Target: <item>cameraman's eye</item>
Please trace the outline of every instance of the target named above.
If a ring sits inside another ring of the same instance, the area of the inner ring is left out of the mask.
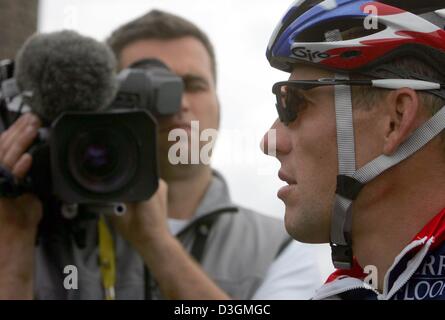
[[[183,77],[184,87],[185,91],[193,93],[194,92],[206,91],[209,89],[209,85],[206,79],[203,78],[198,76],[191,75],[187,75]]]

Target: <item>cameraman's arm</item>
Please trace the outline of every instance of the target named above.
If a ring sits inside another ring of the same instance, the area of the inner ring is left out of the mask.
[[[128,206],[128,212],[122,217],[113,217],[114,224],[118,231],[136,248],[158,284],[164,297],[168,299],[183,300],[196,300],[200,299],[213,300],[229,298],[205,273],[187,252],[176,238],[169,231],[167,223],[167,186],[162,180],[159,189],[153,197],[148,201]]]
[[[14,199],[0,198],[0,299],[33,299],[34,250],[37,227],[42,215],[42,207],[40,202],[35,196],[27,194]],[[25,153],[37,135],[40,123],[37,117],[29,114],[23,116],[6,131],[0,135],[0,163],[4,168],[9,170],[18,178],[23,178],[31,168],[32,159],[30,155]]]

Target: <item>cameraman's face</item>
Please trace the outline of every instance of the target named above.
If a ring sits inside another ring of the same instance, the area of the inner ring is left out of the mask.
[[[164,62],[169,68],[183,79],[184,83],[185,91],[182,97],[181,109],[179,113],[169,117],[158,118],[160,130],[160,139],[159,144],[162,160],[164,161],[170,147],[177,142],[174,141],[168,142],[168,133],[172,130],[178,128],[184,129],[187,133],[190,142],[192,134],[200,141],[199,136],[202,131],[209,128],[217,129],[219,120],[219,108],[216,93],[215,83],[212,72],[210,56],[201,42],[192,37],[184,37],[172,40],[139,40],[129,44],[121,50],[120,61],[120,68],[122,69],[127,67],[133,63],[144,58],[155,58]],[[199,121],[199,132],[194,130],[191,126],[191,121]],[[200,148],[209,142],[200,142]]]

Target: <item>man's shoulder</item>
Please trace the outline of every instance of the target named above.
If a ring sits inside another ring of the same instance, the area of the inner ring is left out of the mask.
[[[260,212],[250,208],[244,207],[246,206],[237,205],[238,208],[241,213],[245,215],[247,219],[255,219],[271,223],[277,223],[281,224],[283,221],[279,217],[265,214],[265,213]]]
[[[284,223],[283,220],[278,217],[271,216],[243,206],[238,206],[238,214],[234,215],[234,217],[237,221],[238,224],[244,224],[248,227],[252,228],[256,228],[270,230],[276,230],[277,232],[281,232],[285,233]]]
[[[239,244],[243,242],[243,247],[250,248],[248,251],[253,254],[260,254],[265,255],[266,250],[275,257],[281,251],[281,247],[289,243],[290,236],[287,233],[282,220],[276,217],[268,216],[251,209],[249,209],[238,205],[238,211],[233,214],[222,215],[216,224],[215,229],[215,238],[226,245],[232,242],[236,244],[234,248],[238,246],[237,252],[239,249]]]

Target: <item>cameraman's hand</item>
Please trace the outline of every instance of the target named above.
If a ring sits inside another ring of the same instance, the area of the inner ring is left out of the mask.
[[[42,216],[42,206],[38,198],[30,194],[26,194],[14,199],[6,198],[0,198],[0,299],[9,298],[32,298],[32,283],[34,268],[34,250],[37,228]],[[0,164],[5,168],[11,171],[14,176],[20,179],[25,177],[31,167],[32,159],[26,152],[36,137],[41,124],[38,118],[31,114],[24,114],[11,127],[0,135]]]
[[[159,188],[152,198],[147,201],[135,204],[127,204],[127,214],[121,217],[113,216],[112,221],[114,226],[121,235],[128,240],[133,247],[138,251],[158,285],[164,298],[171,299],[191,300],[204,299],[225,299],[229,298],[205,273],[198,264],[187,252],[179,241],[170,233],[167,221],[168,204],[167,199],[167,184],[160,179]]]
[[[122,216],[112,216],[112,222],[117,231],[138,250],[144,250],[155,242],[167,237],[171,237],[167,222],[167,184],[162,180],[160,180],[158,189],[154,195],[148,200],[143,202],[127,204],[127,212]]]
[[[11,171],[14,176],[20,179],[24,178],[30,169],[32,162],[32,157],[26,151],[37,136],[39,127],[41,126],[40,121],[37,116],[27,113],[19,118],[11,127],[0,135],[0,165]],[[42,216],[42,207],[40,201],[33,195],[27,194],[14,199],[4,198],[0,198],[0,234],[7,228],[17,232],[26,234],[32,236],[29,232],[35,230]]]

